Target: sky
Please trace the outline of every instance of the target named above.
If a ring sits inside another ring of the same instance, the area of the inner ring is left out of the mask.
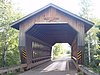
[[[18,8],[20,10],[25,14],[26,14],[26,15],[35,11],[41,8],[42,7],[43,7],[48,4],[51,3],[52,3],[61,7],[64,9],[69,11],[75,14],[78,14],[80,10],[79,1],[80,0],[12,0],[14,5],[14,8]],[[92,8],[93,14],[93,15],[97,17],[98,18],[100,18],[100,0],[92,0],[93,10]]]
[[[30,12],[34,12],[36,10],[40,9],[40,8],[45,6],[46,5],[50,3],[52,3],[59,6],[63,8],[74,12],[75,12],[76,14],[79,9],[74,9],[73,11],[73,7],[70,5],[76,6],[74,7],[78,8],[78,5],[76,1],[74,0],[68,0],[68,3],[67,0],[12,0],[15,4],[14,5],[18,6],[21,10],[22,8],[22,10],[25,14],[29,14]]]

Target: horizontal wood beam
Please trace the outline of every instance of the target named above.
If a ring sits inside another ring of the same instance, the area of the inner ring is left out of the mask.
[[[68,24],[68,22],[36,22],[33,24],[45,24],[43,25],[52,24],[50,25],[54,24],[53,25],[55,24],[59,24],[57,25],[62,24]]]

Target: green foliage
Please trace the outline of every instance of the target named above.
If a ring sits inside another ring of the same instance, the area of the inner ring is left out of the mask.
[[[12,5],[10,1],[2,0],[0,0],[0,68],[2,65],[2,67],[6,66],[15,65],[19,63],[19,59],[18,44],[18,31],[15,30],[11,28],[10,24],[21,17],[23,15],[13,10]]]
[[[85,40],[85,48],[84,53],[85,51],[84,55],[85,57],[84,58],[84,62],[85,66],[87,66],[91,68],[93,68],[93,70],[97,72],[97,71],[100,72],[100,68],[99,70],[100,66],[98,65],[100,62],[100,19],[95,18],[92,16],[91,15],[92,9],[90,8],[91,6],[91,0],[86,1],[88,0],[81,0],[80,2],[81,6],[81,10],[80,15],[82,17],[90,20],[96,24],[87,32]],[[89,54],[90,56],[90,62],[89,59]],[[90,53],[89,51],[90,49]]]
[[[62,49],[60,42],[59,44],[54,45],[53,54],[54,58],[56,56],[58,56],[62,53],[61,49]]]
[[[82,72],[78,72],[78,75],[83,75],[83,73]]]
[[[17,75],[14,73],[9,73],[6,75]]]
[[[70,51],[63,47],[63,43],[56,43],[53,47],[53,54],[54,58],[61,56],[61,55],[70,54]]]
[[[94,25],[88,32],[86,35],[85,42],[85,54],[84,52],[85,56],[85,66],[87,66],[91,68],[93,68],[94,71],[99,72],[100,70],[100,69],[96,69],[99,68],[100,68],[100,65],[98,68],[98,64],[99,64],[100,60],[100,43],[99,45],[100,40],[98,39],[100,39],[97,35],[99,32],[100,34],[100,29],[98,27],[99,23],[100,24],[100,22],[97,21],[99,20],[96,21],[93,17],[92,21],[96,24],[98,24],[98,25]],[[89,52],[88,51],[90,48],[90,63],[89,60],[89,54],[88,56]],[[98,63],[97,60],[98,61],[99,61]],[[90,46],[89,47],[89,45],[90,45]]]

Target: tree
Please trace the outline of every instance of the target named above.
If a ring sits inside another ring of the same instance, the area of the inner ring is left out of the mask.
[[[53,55],[54,57],[58,56],[63,52],[61,51],[62,49],[61,43],[58,43],[54,45],[53,51]]]
[[[81,17],[85,18],[86,19],[90,20],[90,10],[91,4],[91,0],[80,0],[80,9],[81,9],[79,13]],[[90,39],[89,41],[90,37],[90,33],[87,33],[86,36],[85,40],[85,44],[84,57],[84,63],[86,66],[89,65],[90,59]]]
[[[90,15],[93,13],[91,13],[92,7],[91,9],[92,3],[92,1],[90,0],[80,0],[79,5],[80,3],[80,10],[79,14],[80,16],[89,20],[91,20],[91,17],[94,17]]]
[[[91,1],[89,0],[81,0],[80,5],[81,3],[81,9],[80,16],[89,20],[93,21],[95,24],[91,29],[87,32],[85,40],[85,51],[84,55],[85,53],[84,57],[85,55],[85,60],[84,61],[86,62],[84,62],[87,67],[89,65],[93,68],[98,68],[97,65],[98,67],[97,63],[98,64],[97,62],[99,57],[100,60],[100,54],[97,53],[100,53],[100,49],[99,42],[98,42],[100,38],[99,39],[100,31],[99,27],[100,25],[100,20],[96,18],[93,17],[93,15],[92,17],[90,13],[93,11],[89,11],[92,9],[90,9],[91,5]],[[89,55],[89,59],[88,57]]]
[[[18,31],[15,30],[10,27],[10,23],[11,23],[16,20],[20,18],[21,18],[22,14],[17,12],[13,10],[12,6],[11,1],[7,0],[0,0],[0,41],[1,39],[0,44],[0,66],[5,67],[3,66],[8,66],[12,65],[16,64],[15,65],[19,63],[19,59],[18,44]]]
[[[68,45],[66,43],[66,48],[65,45],[62,43],[56,43],[53,47],[53,56],[54,58],[58,57],[62,55],[69,54],[71,54],[70,50],[67,49]]]

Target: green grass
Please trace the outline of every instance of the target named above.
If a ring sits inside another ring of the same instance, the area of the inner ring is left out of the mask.
[[[14,73],[9,73],[6,75],[17,75]]]
[[[82,72],[78,72],[78,75],[83,75],[83,73]]]

